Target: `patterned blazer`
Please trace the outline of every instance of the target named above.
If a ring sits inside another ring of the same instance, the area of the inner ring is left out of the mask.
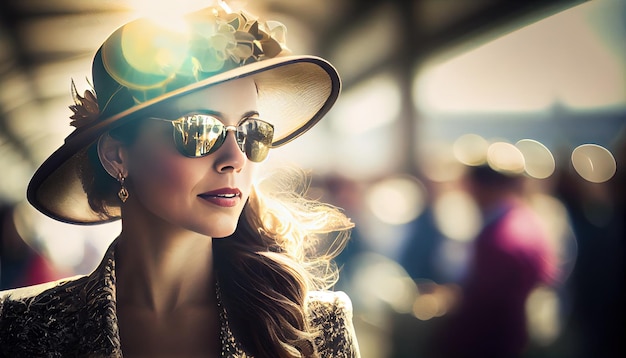
[[[116,312],[114,244],[106,253],[102,262],[92,274],[39,285],[0,292],[0,357],[122,357]],[[348,296],[344,292],[316,291],[310,293],[307,313],[311,324],[322,332],[315,342],[320,357],[355,358],[360,356],[352,321],[352,307]],[[225,309],[221,308],[221,322],[220,339],[222,347],[221,357],[252,357],[246,353],[229,328]]]

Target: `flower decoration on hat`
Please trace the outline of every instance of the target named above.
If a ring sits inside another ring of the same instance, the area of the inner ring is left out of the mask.
[[[70,117],[71,121],[70,124],[76,128],[82,127],[96,120],[99,116],[99,110],[96,96],[92,90],[86,90],[83,97],[78,93],[73,79],[71,82],[71,91],[74,102],[74,104],[69,106],[73,113]]]
[[[141,19],[130,23],[121,28],[106,41],[102,48],[102,58],[105,69],[115,81],[129,90],[136,103],[141,103],[173,90],[189,85],[231,69],[268,58],[272,58],[289,52],[285,43],[286,27],[277,21],[261,22],[245,11],[230,13],[219,7],[211,7],[189,14],[184,19],[183,26],[174,26],[179,23],[173,20],[169,24],[157,23],[148,19]]]

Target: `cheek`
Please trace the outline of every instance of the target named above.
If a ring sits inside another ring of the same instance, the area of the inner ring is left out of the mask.
[[[193,170],[187,161],[176,152],[174,153],[166,148],[153,148],[151,151],[143,150],[136,151],[133,156],[133,160],[129,169],[129,177],[132,177],[133,184],[136,190],[147,191],[148,195],[156,193],[179,192],[179,193],[192,183],[194,179],[194,175],[197,170]]]
[[[142,177],[144,177],[150,181],[154,181],[158,182],[161,181],[174,183],[181,180],[183,178],[179,175],[180,169],[176,162],[167,158],[160,157],[162,158],[150,158],[150,160],[145,160],[138,163],[139,171]]]

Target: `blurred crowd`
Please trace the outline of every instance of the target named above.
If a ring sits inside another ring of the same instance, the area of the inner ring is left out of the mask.
[[[557,166],[550,177],[538,179],[523,173],[505,172],[486,165],[462,166],[454,180],[430,181],[427,175],[403,176],[404,180],[411,181],[422,191],[418,194],[403,189],[396,179],[381,178],[375,183],[364,183],[339,177],[327,178],[320,184],[330,201],[346,209],[358,224],[352,241],[339,259],[343,269],[338,288],[349,292],[355,304],[357,329],[365,357],[619,357],[626,353],[623,340],[625,324],[623,311],[625,262],[624,231],[624,142],[614,147],[617,171],[609,180],[599,183],[584,179],[570,164]],[[370,213],[379,205],[387,213],[393,213],[407,197],[420,201],[414,218],[402,224],[381,222],[385,219]],[[392,188],[373,203],[369,202],[373,186],[386,181]],[[394,195],[393,188],[399,189],[400,195]]]

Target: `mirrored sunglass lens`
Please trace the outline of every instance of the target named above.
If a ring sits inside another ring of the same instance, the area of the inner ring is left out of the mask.
[[[261,162],[267,157],[273,140],[274,129],[272,125],[264,121],[253,119],[243,122],[240,127],[243,133],[242,144],[242,149],[250,160],[254,162]]]
[[[192,157],[201,157],[209,154],[217,148],[222,143],[224,138],[223,131],[224,126],[219,120],[211,116],[201,115],[194,115],[184,117],[179,120],[173,122],[175,128],[174,137],[177,147],[185,156]]]

